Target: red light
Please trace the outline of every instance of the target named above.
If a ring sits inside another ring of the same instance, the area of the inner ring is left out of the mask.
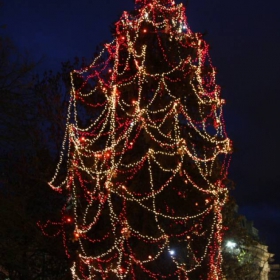
[[[124,271],[124,269],[123,268],[119,268],[119,273],[123,273]]]
[[[94,157],[101,158],[102,156],[102,154],[98,153],[94,155],[96,156]]]

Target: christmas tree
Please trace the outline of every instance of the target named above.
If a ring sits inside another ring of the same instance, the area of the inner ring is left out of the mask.
[[[90,66],[71,74],[72,89],[68,112],[67,127],[60,159],[54,176],[50,183],[51,187],[65,195],[67,199],[62,211],[62,219],[59,223],[49,222],[43,228],[51,224],[60,226],[66,253],[71,261],[73,279],[222,279],[221,266],[222,217],[221,210],[227,197],[227,190],[225,186],[231,143],[225,131],[222,110],[224,100],[220,98],[220,88],[215,82],[216,70],[212,65],[208,52],[208,46],[200,34],[191,32],[187,22],[183,5],[171,0],[135,0],[135,11],[124,12],[115,26],[114,40],[106,45]],[[67,175],[62,179],[63,162],[67,162]]]

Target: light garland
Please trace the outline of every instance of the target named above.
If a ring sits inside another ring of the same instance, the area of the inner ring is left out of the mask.
[[[135,0],[139,8],[133,13],[125,12],[116,24],[116,39],[105,47],[90,66],[71,74],[72,89],[67,118],[67,127],[59,163],[50,184],[52,188],[60,192],[66,191],[68,198],[62,213],[63,217],[60,223],[49,222],[41,228],[44,232],[51,224],[60,227],[67,256],[73,258],[72,275],[74,279],[192,279],[222,279],[221,266],[222,219],[221,211],[227,196],[227,190],[222,182],[226,180],[231,143],[226,134],[222,114],[222,107],[225,102],[220,96],[220,90],[215,81],[215,72],[208,54],[208,46],[199,34],[192,33],[187,24],[184,7],[169,0]],[[68,169],[66,179],[58,184],[62,161],[66,158]],[[92,112],[92,121],[84,125],[85,112]],[[87,111],[79,111],[82,106]]]

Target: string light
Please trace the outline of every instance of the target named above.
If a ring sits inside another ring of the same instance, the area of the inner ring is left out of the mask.
[[[105,46],[90,66],[74,71],[71,75],[72,90],[68,110],[66,131],[62,146],[62,152],[54,176],[49,184],[56,191],[66,191],[68,195],[67,203],[62,211],[62,222],[55,223],[49,221],[41,227],[44,233],[52,225],[61,228],[55,235],[62,234],[66,255],[76,254],[70,250],[69,239],[79,246],[71,270],[74,279],[111,279],[127,279],[128,275],[137,280],[137,270],[148,279],[190,279],[191,275],[206,263],[208,268],[207,280],[222,279],[221,266],[222,218],[221,211],[227,196],[227,190],[223,183],[226,178],[232,145],[226,133],[221,108],[226,102],[220,98],[220,89],[215,80],[215,72],[208,54],[208,46],[199,34],[193,33],[188,26],[183,5],[170,0],[135,0],[141,6],[134,14],[125,12],[116,24],[116,39]],[[170,272],[154,270],[150,264],[157,263],[166,254],[175,268]],[[89,124],[84,126],[84,111],[79,111],[82,105],[95,112]],[[61,168],[65,159],[68,168],[66,179],[59,182]],[[150,219],[136,222],[140,217],[131,218],[135,209]],[[154,225],[150,231],[140,227],[139,222]],[[136,243],[145,248],[141,254],[135,250]],[[180,258],[180,250],[184,250],[184,258]]]

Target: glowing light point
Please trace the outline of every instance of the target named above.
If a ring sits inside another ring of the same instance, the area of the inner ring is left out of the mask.
[[[233,249],[238,245],[234,242],[232,241],[227,241],[226,246],[228,248],[232,250]]]
[[[175,255],[175,251],[174,250],[170,250],[169,253],[172,257],[173,256]]]

